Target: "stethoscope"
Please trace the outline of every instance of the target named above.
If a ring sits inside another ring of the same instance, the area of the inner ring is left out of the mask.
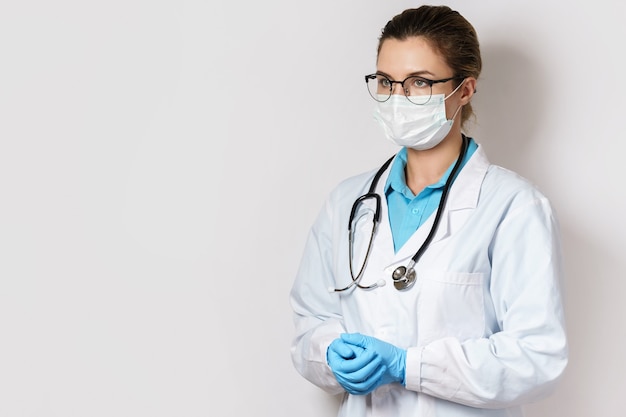
[[[386,282],[383,278],[371,285],[366,286],[359,284],[370,254],[377,227],[380,222],[381,202],[381,196],[375,192],[376,187],[380,178],[396,155],[386,161],[376,173],[367,193],[357,198],[353,204],[350,214],[348,226],[349,242],[349,266],[352,282],[345,287],[339,289],[330,287],[329,292],[343,292],[354,286],[366,290],[385,286]],[[392,276],[394,286],[398,291],[410,289],[416,281],[416,272],[414,267],[427,249],[435,235],[442,215],[451,186],[467,151],[469,139],[463,134],[462,148],[458,158],[445,184],[433,224],[428,235],[423,243],[406,266],[400,265],[393,271]],[[361,204],[370,199],[374,200],[375,206],[372,229],[363,262],[355,277],[353,265],[353,256],[354,234],[352,227],[357,211]]]

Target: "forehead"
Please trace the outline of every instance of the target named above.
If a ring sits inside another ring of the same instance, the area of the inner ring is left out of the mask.
[[[443,56],[432,47],[430,43],[423,37],[411,37],[404,40],[392,39],[387,39],[382,43],[377,60],[377,70],[382,72],[396,79],[401,79],[411,74],[420,73],[425,76],[431,76],[442,78],[452,76],[452,70],[447,64]]]

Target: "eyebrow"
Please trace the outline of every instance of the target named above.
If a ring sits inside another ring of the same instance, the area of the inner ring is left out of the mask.
[[[410,73],[404,78],[407,78],[413,76],[418,76],[422,77],[426,75],[431,75],[429,76],[433,77],[436,75],[426,70],[421,70],[423,71],[418,71]],[[393,78],[390,75],[382,71],[376,71],[376,75],[377,74],[383,75],[389,78]]]

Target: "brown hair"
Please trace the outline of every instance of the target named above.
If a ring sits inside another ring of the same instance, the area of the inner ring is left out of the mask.
[[[424,37],[431,45],[444,59],[449,67],[454,71],[454,75],[464,78],[469,76],[478,78],[482,68],[482,61],[480,53],[479,43],[475,29],[462,15],[446,6],[423,6],[413,9],[408,9],[392,18],[384,27],[379,38],[378,54],[385,39],[404,40],[411,37]],[[467,120],[474,115],[470,102],[462,108],[461,117],[461,124],[464,125]]]

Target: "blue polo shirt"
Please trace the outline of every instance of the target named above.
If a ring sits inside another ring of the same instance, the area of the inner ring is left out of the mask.
[[[445,184],[456,162],[452,163],[440,179],[435,183],[427,186],[416,197],[406,184],[405,169],[407,162],[407,151],[404,147],[398,154],[391,167],[384,189],[387,200],[390,224],[396,253],[419,227],[437,210]],[[462,162],[461,169],[477,149],[477,145],[474,140],[470,138],[466,154]]]

